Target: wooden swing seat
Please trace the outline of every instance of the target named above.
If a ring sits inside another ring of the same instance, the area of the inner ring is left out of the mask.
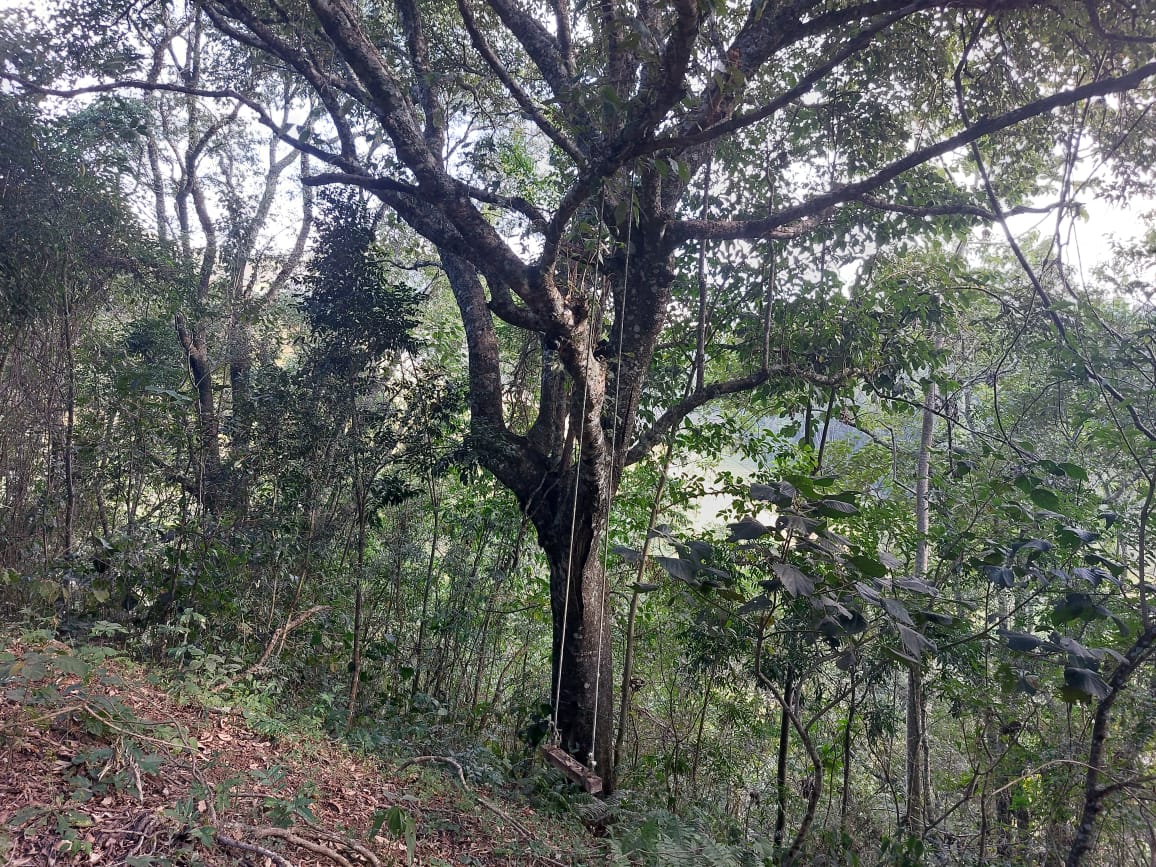
[[[580,786],[589,794],[600,794],[603,789],[603,782],[600,776],[580,763],[559,746],[553,745],[546,745],[542,747],[543,756],[558,770],[570,780]]]

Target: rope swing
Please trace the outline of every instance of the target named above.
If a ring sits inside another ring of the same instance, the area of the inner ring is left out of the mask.
[[[591,794],[601,793],[604,787],[603,780],[599,774],[594,750],[597,743],[603,646],[602,635],[605,625],[607,593],[601,595],[598,625],[594,707],[590,750],[585,767],[561,747],[558,717],[568,627],[569,607],[576,530],[578,497],[581,478],[581,464],[584,441],[584,425],[580,420],[576,447],[577,470],[575,474],[563,616],[556,685],[551,723],[552,739],[542,750],[544,757],[569,779]],[[623,274],[622,309],[615,312],[624,320],[629,280],[634,198],[634,168],[628,189],[630,194]],[[594,323],[601,323],[604,303],[596,304],[597,315],[591,316],[587,326],[587,348],[581,407],[583,414],[588,393],[589,372],[594,352]],[[602,233],[605,194],[604,190],[599,204],[594,277],[594,286],[598,285],[600,273]],[[616,373],[611,434],[611,455],[617,443],[621,376]],[[607,508],[602,535],[602,574],[608,573],[610,514]],[[618,335],[616,358],[621,362],[625,327],[623,322]]]

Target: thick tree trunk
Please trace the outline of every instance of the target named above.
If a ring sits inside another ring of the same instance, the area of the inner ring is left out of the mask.
[[[549,563],[553,633],[551,699],[560,747],[602,776],[604,794],[613,789],[613,676],[610,631],[611,618],[608,581],[599,551],[604,516],[597,516],[587,509],[560,515],[546,534],[539,530],[539,539]]]

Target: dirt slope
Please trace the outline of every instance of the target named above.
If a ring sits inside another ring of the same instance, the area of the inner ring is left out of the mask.
[[[421,756],[391,771],[356,757],[330,741],[292,742],[256,733],[239,713],[176,702],[129,667],[53,643],[34,650],[10,646],[0,659],[0,865],[124,864],[133,867],[172,864],[356,867],[387,865],[546,865],[599,863],[593,842],[580,831],[469,785],[451,758]]]

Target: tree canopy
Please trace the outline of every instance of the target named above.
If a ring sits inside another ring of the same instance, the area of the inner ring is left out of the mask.
[[[374,517],[424,495],[433,509],[412,692],[446,674],[423,667],[440,560],[448,558],[438,474],[480,466],[514,498],[520,527],[499,571],[512,572],[531,528],[549,580],[527,596],[550,610],[549,737],[613,788],[634,662],[616,675],[615,645],[630,658],[648,561],[688,592],[721,593],[728,606],[713,638],[748,645],[754,682],[781,706],[775,843],[788,861],[800,856],[817,813],[826,767],[798,707],[823,664],[851,674],[849,732],[866,633],[889,661],[907,667],[906,831],[929,830],[925,657],[1002,636],[1004,649],[1061,662],[1068,698],[1096,700],[1089,748],[1102,750],[1112,706],[1156,642],[1149,613],[1147,524],[1153,501],[1150,308],[1082,290],[1065,239],[1091,196],[1122,204],[1150,195],[1155,18],[1143,3],[893,0],[752,3],[472,0],[379,4],[332,0],[207,0],[187,5],[59,2],[52,27],[36,33],[5,23],[4,110],[23,134],[51,123],[35,111],[82,105],[57,123],[95,169],[20,166],[30,148],[15,134],[4,140],[4,228],[43,203],[11,178],[34,168],[40,184],[91,192],[104,217],[62,244],[87,267],[140,275],[119,251],[131,196],[159,249],[150,272],[170,280],[156,301],[171,320],[188,382],[151,385],[185,440],[154,450],[137,492],[168,483],[209,523],[251,533],[263,503],[290,496],[305,514],[266,532],[294,537],[293,618],[318,544],[336,544],[343,519],[353,579],[351,720],[365,657]],[[663,492],[675,454],[719,457],[744,448],[766,475],[752,485],[712,474],[734,499],[729,548],[717,548],[660,519]],[[1122,566],[1089,526],[1114,485],[1147,484],[1136,526],[1138,621],[1112,609],[1094,593],[1125,592]],[[1016,617],[1046,602],[1055,626],[1121,621],[1131,638],[1111,654],[1072,631],[1043,638]],[[4,234],[6,328],[32,304],[23,228]],[[784,837],[786,755],[795,737],[814,769],[795,840]],[[285,375],[277,329],[266,327],[286,288],[299,295],[300,376]],[[964,565],[1009,598],[984,599],[981,625],[941,600]],[[1069,860],[1083,859],[1107,790],[1094,755]],[[728,655],[698,631],[718,613],[694,595],[698,621],[686,627],[706,670]],[[617,646],[614,569],[637,569],[624,640]],[[1036,214],[1052,239],[1036,250],[1017,241],[1008,219]],[[876,447],[890,436],[891,479],[838,453]],[[463,351],[468,433],[451,444],[458,370]],[[798,428],[749,436],[732,420],[744,414]],[[649,517],[631,504],[646,473],[658,474]],[[1091,439],[1113,456],[1101,478],[1085,469]],[[1003,663],[1014,690],[1039,689],[1014,657]],[[983,230],[1008,237],[1009,261],[983,250]],[[61,310],[68,366],[74,370],[69,313]],[[914,409],[921,423],[915,436],[894,419]],[[269,482],[275,454],[294,472]],[[71,413],[83,382],[61,398]],[[353,490],[339,521],[341,484]],[[837,460],[845,480],[822,475]],[[73,224],[47,213],[53,231]]]

